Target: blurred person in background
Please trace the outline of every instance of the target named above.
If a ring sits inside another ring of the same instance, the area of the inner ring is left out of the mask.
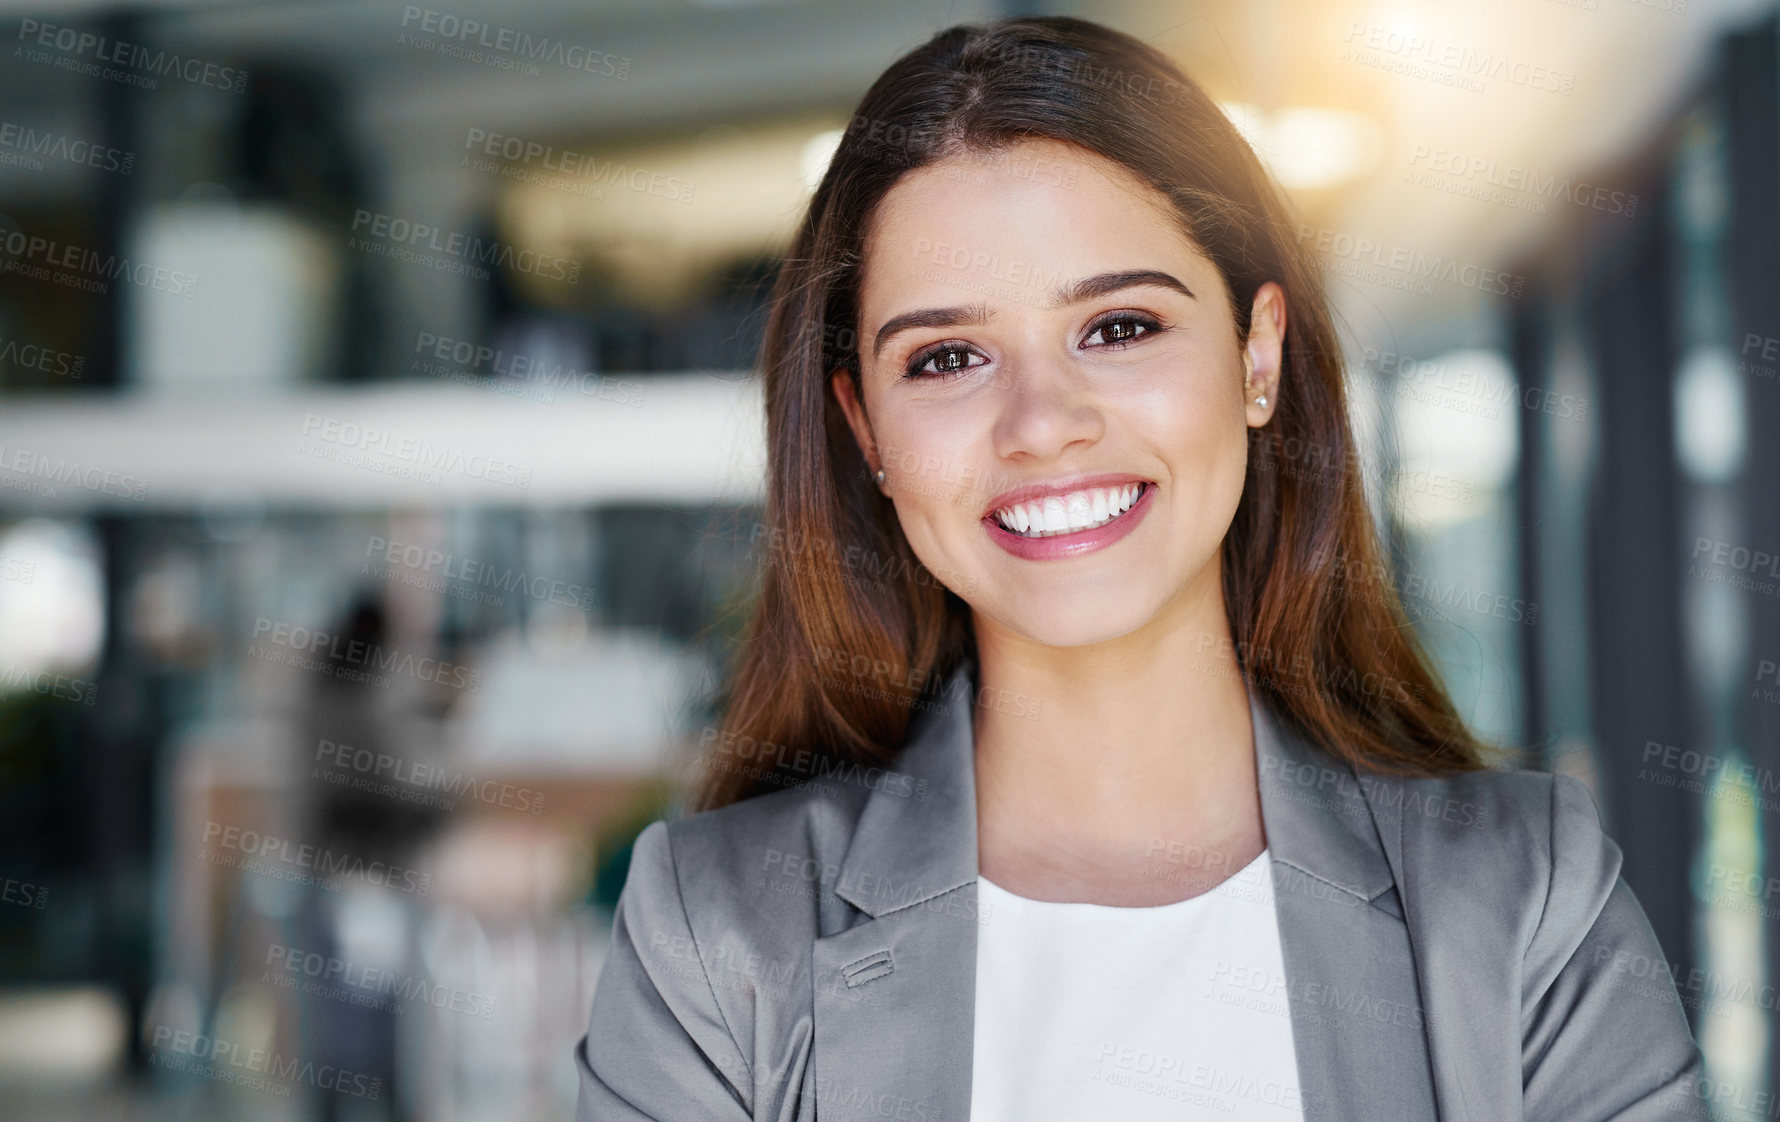
[[[305,771],[296,788],[307,795],[300,803],[305,820],[300,834],[325,852],[391,870],[413,870],[422,846],[442,827],[447,816],[436,804],[391,796],[395,767],[410,768],[382,698],[388,693],[369,668],[378,664],[391,639],[386,610],[374,596],[360,593],[329,633],[337,636],[324,657],[329,671],[318,678],[306,714],[305,746],[330,745],[326,757],[349,765],[329,767],[325,777]],[[382,938],[352,938],[353,919],[347,912],[382,897],[366,914],[381,918],[405,914],[394,893],[387,893],[374,883],[324,887],[319,881],[306,888],[297,925],[297,947],[341,967],[321,978],[317,993],[305,994],[306,1055],[393,1088],[397,1086],[397,1000],[373,984],[413,968],[405,959],[405,923]],[[344,1100],[338,1095],[318,1096],[323,1119],[343,1117]],[[386,1099],[379,1109],[395,1110],[395,1099]],[[310,759],[324,755],[311,747]]]
[[[638,840],[578,1061],[582,1120],[861,1117],[1036,1119],[1209,1117],[1647,1119],[1691,1116],[1702,1061],[1667,975],[1640,990],[1619,963],[1663,956],[1585,787],[1573,778],[1491,766],[1420,649],[1389,581],[1361,590],[1335,575],[1384,565],[1352,447],[1337,343],[1315,265],[1299,249],[1281,196],[1241,136],[1203,91],[1150,46],[1093,23],[1059,16],[950,28],[894,63],[864,97],[805,215],[778,285],[763,354],[770,466],[767,521],[783,546],[769,564],[698,814],[649,826]],[[870,597],[848,578],[861,563],[897,573],[897,598]],[[728,743],[751,745],[752,768],[725,758]]]

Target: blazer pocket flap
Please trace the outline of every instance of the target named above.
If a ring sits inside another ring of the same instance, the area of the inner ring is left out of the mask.
[[[855,987],[893,972],[894,968],[889,949],[883,949],[845,966],[841,967],[840,972],[847,987]]]

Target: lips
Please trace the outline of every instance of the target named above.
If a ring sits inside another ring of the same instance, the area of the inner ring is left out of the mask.
[[[1020,487],[998,495],[980,521],[990,539],[1013,556],[1032,561],[1054,561],[1079,557],[1105,549],[1134,531],[1153,505],[1158,486],[1153,481],[1133,476],[1109,474]]]

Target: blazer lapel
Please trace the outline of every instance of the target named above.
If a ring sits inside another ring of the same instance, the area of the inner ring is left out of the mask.
[[[917,714],[895,768],[910,781],[878,785],[865,803],[834,890],[865,916],[855,926],[816,938],[813,951],[815,1096],[821,1120],[902,1118],[964,1121],[970,1110],[977,940],[977,833],[974,782],[973,684],[968,663],[949,679],[939,698]]]
[[[965,663],[916,717],[895,767],[909,781],[879,784],[867,798],[837,877],[835,892],[860,912],[850,927],[823,934],[814,941],[814,1088],[818,1117],[824,1121],[894,1117],[964,1120],[971,1102],[977,938],[977,831],[973,753],[974,665]],[[1251,687],[1250,700],[1263,818],[1273,865],[1276,905],[1301,1093],[1309,1122],[1431,1118],[1437,1115],[1414,966],[1392,876],[1368,803],[1350,766],[1314,748],[1266,708]]]
[[[1264,825],[1273,865],[1276,908],[1304,1114],[1310,1122],[1438,1118],[1414,961],[1395,884],[1366,794],[1350,764],[1313,748],[1297,730],[1273,715],[1251,688],[1250,699]]]

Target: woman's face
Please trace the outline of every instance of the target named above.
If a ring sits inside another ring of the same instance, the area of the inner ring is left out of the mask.
[[[986,620],[1042,645],[1074,646],[1114,639],[1150,625],[1180,624],[1211,608],[1223,615],[1218,554],[1244,485],[1247,426],[1263,425],[1276,405],[1285,308],[1278,285],[1262,286],[1247,347],[1239,347],[1227,292],[1216,267],[1185,238],[1163,197],[1121,166],[1070,144],[1038,140],[913,170],[886,195],[867,239],[858,321],[863,413],[845,374],[833,379],[836,392],[872,468],[881,468],[903,530],[919,560],[975,610],[980,634]]]

